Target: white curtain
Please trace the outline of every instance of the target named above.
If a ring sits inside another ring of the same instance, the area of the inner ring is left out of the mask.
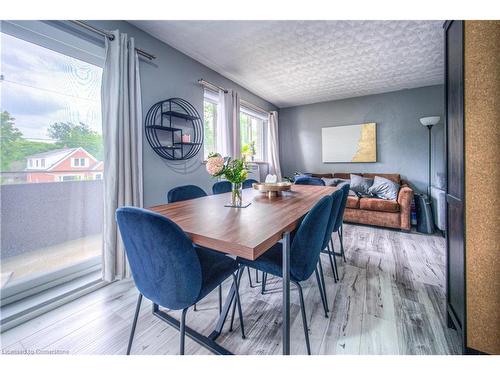
[[[142,154],[142,115],[139,68],[139,61],[134,45],[134,39],[114,30],[115,40],[106,40],[106,53],[102,84],[102,113],[104,153],[104,218],[103,241],[103,279],[107,281],[124,278],[129,276],[127,261],[115,219],[115,212],[118,207],[127,206],[143,207]]]
[[[267,151],[269,167],[269,173],[277,175],[279,181],[282,179],[281,170],[279,159],[279,148],[278,125],[278,115],[277,111],[271,111],[268,116],[268,128]]]
[[[239,120],[240,104],[239,94],[237,92],[230,90],[226,94],[223,90],[219,91],[219,96],[217,136],[217,150],[223,157],[228,156],[235,158],[239,158],[241,145],[240,144],[240,124]]]

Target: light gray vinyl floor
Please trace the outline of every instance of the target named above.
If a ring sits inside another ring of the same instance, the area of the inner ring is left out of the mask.
[[[437,235],[430,236],[356,225],[344,225],[344,235],[347,263],[338,258],[340,281],[335,285],[327,256],[322,254],[322,262],[325,273],[330,313],[325,319],[314,275],[303,285],[313,354],[458,354],[460,350],[457,332],[446,327],[445,301],[445,239]],[[58,350],[73,354],[124,354],[138,293],[131,281],[119,281],[100,289],[79,299],[1,334],[2,349]],[[237,318],[233,332],[229,332],[227,324],[217,342],[237,354],[281,354],[281,279],[273,278],[268,279],[268,292],[261,296],[260,285],[249,288],[246,271],[240,288],[247,339],[241,339]],[[132,354],[178,354],[178,332],[151,315],[151,302],[146,301],[142,307]],[[198,304],[198,311],[188,311],[187,325],[207,335],[212,331],[218,314],[218,292],[214,292]],[[291,288],[291,354],[306,354],[297,290]],[[186,354],[210,354],[187,337],[186,342]],[[224,285],[225,293],[229,287],[228,280]],[[335,244],[338,249],[338,239],[335,235]],[[255,283],[255,271],[251,276]]]

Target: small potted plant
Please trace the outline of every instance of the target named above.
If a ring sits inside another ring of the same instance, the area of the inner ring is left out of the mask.
[[[231,201],[231,206],[236,207],[243,207],[242,200],[242,184],[247,179],[248,173],[248,168],[244,160],[245,159],[239,159],[223,158],[219,153],[211,153],[208,157],[206,167],[208,173],[214,177],[223,177],[232,184]]]

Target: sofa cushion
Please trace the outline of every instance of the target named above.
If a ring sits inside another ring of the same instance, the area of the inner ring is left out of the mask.
[[[359,208],[360,197],[354,196],[349,195],[347,199],[346,207],[349,208]]]
[[[387,179],[390,180],[399,185],[401,185],[401,181],[400,174],[393,174],[375,173],[363,173],[362,176],[367,178],[371,178],[374,179],[376,175]]]
[[[391,212],[400,212],[400,207],[396,200],[386,200],[378,198],[360,198],[359,201],[359,208],[361,209],[374,211]]]

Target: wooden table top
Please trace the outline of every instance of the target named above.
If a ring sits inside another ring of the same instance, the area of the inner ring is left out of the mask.
[[[190,236],[194,243],[229,254],[242,257],[247,259],[254,260],[282,238],[284,232],[293,230],[297,225],[299,221],[314,205],[322,197],[336,191],[337,187],[312,186],[306,185],[293,185],[290,192],[284,192],[282,196],[270,198],[254,189],[243,189],[243,203],[251,201],[251,205],[245,208],[232,208],[223,206],[230,202],[231,193],[215,195],[184,201],[150,207],[149,209],[167,217],[176,223]]]

